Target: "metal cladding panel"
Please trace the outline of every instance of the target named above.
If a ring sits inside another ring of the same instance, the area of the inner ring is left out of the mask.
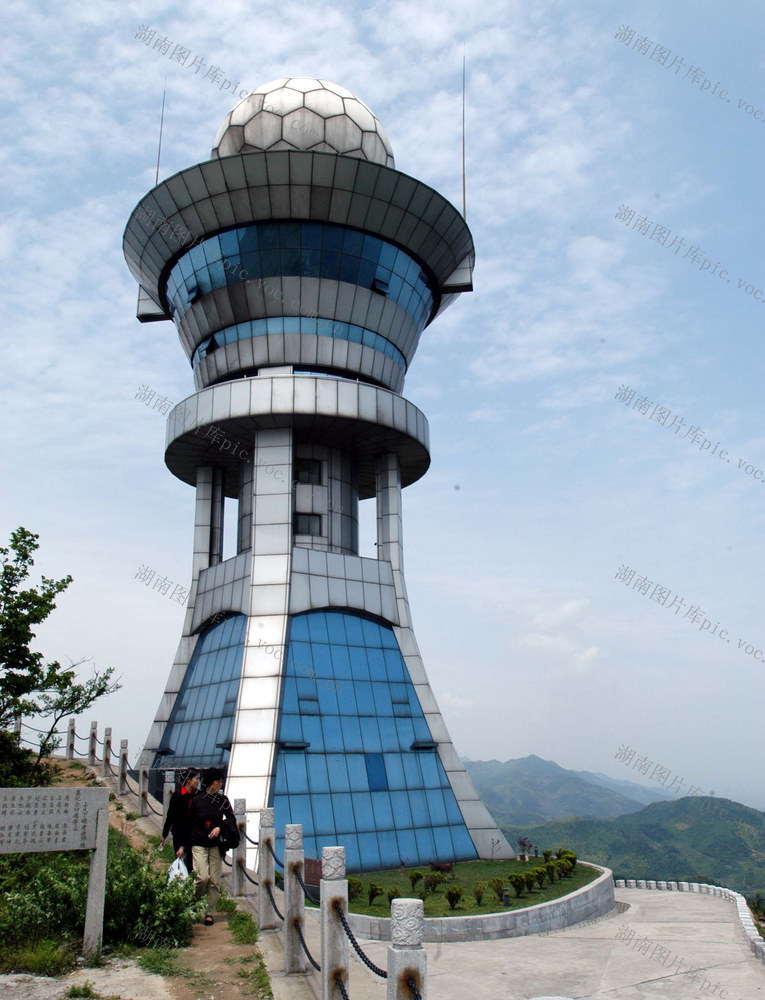
[[[418,241],[429,246],[427,257],[420,250],[420,260],[440,287],[466,257],[472,261],[474,251],[471,234],[455,208],[430,187],[394,169],[355,158],[330,153],[283,151],[238,154],[193,166],[162,182],[142,199],[130,217],[123,239],[123,250],[132,274],[151,296],[164,303],[163,278],[174,262],[188,251],[170,231],[180,225],[197,237],[210,235],[235,225],[291,217],[295,207],[304,219],[347,224],[350,217],[357,226],[407,250],[407,236],[423,224],[432,234],[432,239],[418,231]],[[158,229],[142,215],[146,210],[153,213],[152,219],[166,219],[169,224]],[[309,193],[296,196],[292,188],[301,185]],[[248,202],[234,192],[248,191]]]

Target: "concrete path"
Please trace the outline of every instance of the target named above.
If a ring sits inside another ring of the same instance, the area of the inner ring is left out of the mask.
[[[732,903],[707,895],[646,890],[616,889],[616,900],[629,905],[622,914],[584,926],[540,935],[496,941],[425,945],[428,953],[428,1000],[529,1000],[542,997],[615,1000],[765,1000],[765,965],[755,959],[741,939]],[[385,1000],[385,984],[352,956],[348,991],[351,1000]],[[285,977],[276,972],[272,977],[276,997],[317,997],[320,978],[315,974]],[[363,950],[379,965],[386,966],[387,943],[362,941]],[[306,921],[308,946],[318,958],[318,924],[311,914]],[[266,932],[262,938],[277,969],[277,932]]]

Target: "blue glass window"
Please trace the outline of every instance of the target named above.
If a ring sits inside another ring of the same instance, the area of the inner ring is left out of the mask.
[[[166,294],[172,315],[177,322],[193,303],[192,285],[201,294],[250,279],[284,276],[320,276],[372,288],[396,302],[412,317],[419,333],[423,330],[432,310],[434,300],[429,281],[419,264],[405,252],[377,238],[343,226],[328,224],[285,222],[268,222],[234,229],[211,237],[193,248],[175,263],[167,279]]]
[[[233,735],[233,726],[240,681],[246,622],[245,616],[238,614],[226,618],[202,632],[198,640],[161,740],[162,747],[173,749],[173,755],[158,757],[153,766],[180,768],[184,766],[208,767],[226,765],[229,750],[216,744],[230,743]]]
[[[352,871],[397,867],[403,857],[411,864],[426,864],[433,860],[473,859],[477,854],[437,753],[411,750],[416,738],[432,743],[427,724],[392,629],[359,615],[335,611],[300,614],[291,619],[278,740],[308,743],[305,751],[278,750],[273,798],[277,830],[287,823],[302,823],[307,855],[319,856],[322,846],[337,844],[345,846],[348,869]],[[308,663],[316,673],[315,681],[306,677]]]

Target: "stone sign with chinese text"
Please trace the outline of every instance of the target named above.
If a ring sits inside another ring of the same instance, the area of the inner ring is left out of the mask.
[[[98,810],[108,808],[108,788],[74,788],[0,788],[0,854],[66,850],[83,850],[96,848],[96,829]]]

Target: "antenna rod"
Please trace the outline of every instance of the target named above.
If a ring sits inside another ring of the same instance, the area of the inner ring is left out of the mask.
[[[462,174],[463,202],[463,218],[466,222],[466,171],[465,120],[466,114],[465,110],[466,106],[466,68],[465,47],[463,42],[463,76],[462,99]]]
[[[166,82],[167,78],[166,76],[163,91],[163,95],[160,127],[156,173],[155,180],[155,186],[158,186],[158,179],[160,163],[161,147],[163,126],[166,88]]]

